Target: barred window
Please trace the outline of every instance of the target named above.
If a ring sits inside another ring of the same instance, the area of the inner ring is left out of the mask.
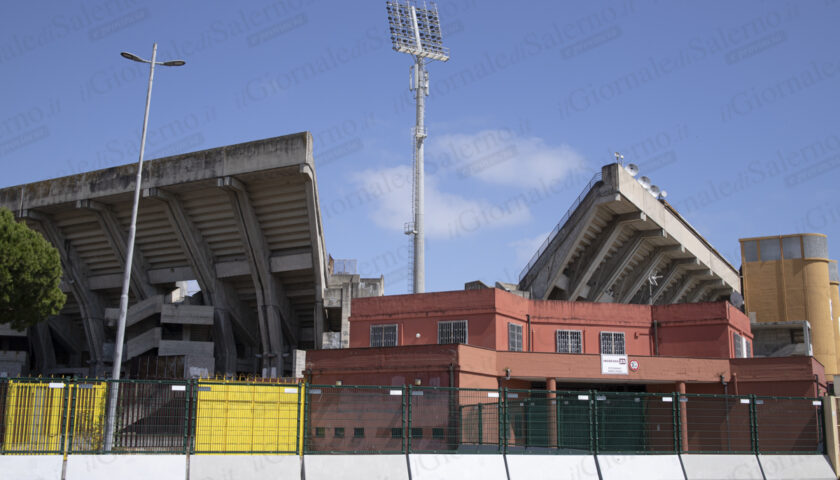
[[[389,325],[372,325],[370,331],[370,347],[382,347],[397,346],[397,332],[398,326],[394,324]]]
[[[455,343],[464,344],[468,344],[468,335],[467,320],[460,320],[456,321],[444,321],[438,322],[438,344],[451,344]]]
[[[509,351],[523,351],[523,330],[522,325],[511,323],[508,324],[509,346]]]
[[[745,357],[743,337],[737,333],[733,333],[733,339],[735,355],[735,358],[743,358]]]
[[[573,353],[578,354],[582,353],[582,332],[577,330],[556,330],[556,349],[557,353]]]
[[[626,353],[625,346],[625,336],[623,332],[601,332],[600,336],[601,344],[601,354],[611,354],[622,355]]]

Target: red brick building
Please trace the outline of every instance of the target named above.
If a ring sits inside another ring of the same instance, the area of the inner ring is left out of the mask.
[[[752,337],[748,317],[727,302],[702,303],[653,306],[526,299],[499,289],[484,289],[355,299],[350,320],[350,349],[308,351],[306,374],[311,382],[320,384],[401,385],[448,386],[490,388],[546,388],[550,390],[627,390],[631,391],[821,396],[826,387],[824,367],[812,357],[751,358]]]

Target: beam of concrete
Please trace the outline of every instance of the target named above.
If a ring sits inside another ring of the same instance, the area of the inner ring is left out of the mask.
[[[70,324],[71,320],[63,315],[58,315],[49,318],[46,322],[49,326],[54,338],[67,348],[77,354],[81,354],[83,347],[79,340],[77,333],[77,330],[72,330]]]
[[[76,201],[76,208],[88,210],[95,215],[102,231],[120,264],[125,266],[127,262],[126,248],[127,236],[122,229],[114,212],[106,205],[93,200],[85,199]],[[144,300],[160,293],[149,281],[147,273],[149,269],[148,265],[139,248],[135,245],[133,254],[132,267],[130,278],[132,290],[137,299]]]
[[[728,296],[732,294],[732,290],[729,286],[722,288],[713,288],[708,290],[703,298],[703,301],[713,301],[717,298],[724,295]]]
[[[626,269],[632,259],[637,253],[646,240],[650,238],[665,238],[666,235],[663,229],[659,228],[654,230],[639,231],[635,234],[606,262],[601,270],[600,278],[589,291],[586,298],[597,301],[606,290],[617,281],[620,276]]]
[[[686,274],[682,279],[682,284],[663,302],[666,304],[671,304],[678,303],[695,285],[696,278],[706,275],[715,275],[711,270],[687,270]]]
[[[688,303],[696,303],[706,296],[706,295],[710,290],[714,290],[716,288],[721,288],[725,287],[725,282],[721,279],[716,279],[712,280],[708,280],[699,282],[692,294],[688,296]]]
[[[42,321],[33,326],[28,329],[28,336],[29,342],[36,352],[35,359],[35,366],[37,370],[43,372],[49,371],[56,366],[55,350],[47,321]]]
[[[103,275],[92,275],[88,277],[88,281],[89,287],[93,290],[97,290],[120,289],[122,285],[123,275],[121,274],[105,274]]]
[[[304,185],[309,222],[309,228],[311,247],[311,264],[314,268],[315,286],[315,303],[313,307],[313,347],[319,350],[322,346],[322,338],[325,328],[324,293],[327,287],[327,281],[326,262],[323,254],[326,250],[324,239],[319,202],[317,192],[317,185],[316,176],[311,159],[312,152],[310,143],[307,153],[307,164],[301,165],[300,172],[305,175],[307,179]]]
[[[625,225],[634,221],[646,221],[646,215],[642,212],[638,211],[614,217],[593,243],[589,245],[576,262],[576,271],[570,276],[571,281],[566,300],[575,301],[582,293],[584,288],[587,284],[621,234]]]
[[[231,175],[217,178],[217,186],[227,191],[234,216],[251,269],[257,301],[261,327],[261,334],[263,349],[263,366],[269,370],[271,376],[283,375],[283,360],[284,333],[287,337],[286,342],[292,345],[298,345],[294,333],[298,330],[299,325],[281,283],[276,280],[270,270],[269,257],[269,250],[245,185]]]
[[[684,265],[699,265],[699,260],[695,258],[686,258],[684,259],[674,259],[669,264],[668,269],[654,290],[652,296],[649,300],[649,304],[655,304],[660,297],[668,288],[679,272],[680,267]]]
[[[571,257],[576,250],[592,220],[598,215],[599,205],[608,201],[620,201],[620,194],[615,196],[596,199],[589,203],[583,213],[576,215],[577,211],[572,214],[567,222],[553,238],[546,249],[520,283],[520,289],[530,291],[533,298],[548,299],[553,289],[566,277],[563,272]],[[568,286],[559,288],[563,290],[568,290]],[[532,276],[531,272],[536,272],[536,276]]]
[[[97,375],[104,372],[104,366],[103,345],[105,340],[104,321],[104,309],[100,299],[90,288],[88,284],[88,276],[84,263],[78,256],[72,246],[52,220],[48,216],[32,210],[22,210],[20,213],[22,218],[30,219],[39,226],[41,231],[59,252],[64,273],[70,281],[72,292],[79,306],[90,356],[91,364],[91,375]]]
[[[153,269],[149,270],[148,274],[150,282],[154,284],[168,284],[189,279],[196,279],[197,276],[194,271],[190,266],[183,266],[181,267],[165,268]],[[176,237],[178,234],[176,231]]]
[[[234,334],[234,327],[238,327],[237,332],[250,346],[256,345],[257,341],[253,334],[254,322],[245,316],[246,311],[230,285],[225,282],[217,275],[213,256],[211,250],[197,228],[187,214],[178,196],[157,188],[143,190],[144,197],[153,198],[165,203],[167,216],[199,286],[206,303],[214,307],[214,337],[217,347],[217,369],[227,375],[234,374],[237,370],[237,352]]]
[[[658,247],[650,253],[641,267],[638,275],[633,279],[633,283],[628,287],[626,287],[618,297],[621,303],[629,303],[634,298],[636,294],[642,286],[654,273],[664,257],[668,252],[684,253],[685,249],[680,245],[671,245],[673,246]]]

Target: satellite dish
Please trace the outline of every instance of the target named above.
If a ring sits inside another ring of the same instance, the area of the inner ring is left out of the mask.
[[[659,194],[659,198],[662,199],[666,198],[668,194],[667,191],[663,190],[661,190]]]
[[[730,296],[729,298],[729,302],[734,306],[739,309],[743,307],[744,303],[744,301],[743,297],[739,292],[735,291],[733,291]]]
[[[646,176],[642,176],[637,180],[646,190],[650,188],[651,184],[651,180]]]
[[[659,187],[655,185],[651,185],[649,189],[648,188],[649,193],[655,197],[657,199],[661,191]]]
[[[639,169],[637,165],[631,163],[627,165],[626,164],[625,168],[628,173],[632,176],[634,177],[639,173]]]

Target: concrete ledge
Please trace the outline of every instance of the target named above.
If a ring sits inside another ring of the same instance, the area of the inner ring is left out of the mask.
[[[823,455],[759,455],[759,461],[767,480],[795,480],[799,479],[826,480],[836,480],[836,476],[827,457]]]
[[[675,455],[598,455],[597,458],[602,480],[685,480],[679,457]]]
[[[332,480],[336,479],[365,480],[409,480],[408,469],[405,455],[395,455],[391,454],[379,455],[328,455],[305,455],[303,461],[306,480]]]
[[[473,454],[469,455],[441,454],[410,454],[409,459],[412,480],[441,480],[464,479],[499,480],[507,480],[504,458],[498,454]]]
[[[4,455],[0,457],[0,478],[6,479],[27,480],[61,480],[62,466],[63,460],[61,455]]]
[[[706,480],[729,479],[764,480],[756,455],[714,454],[705,455],[701,454],[687,454],[681,456],[688,480],[701,479]]]
[[[521,455],[507,455],[506,459],[508,468],[509,480],[552,480],[560,478],[569,478],[579,480],[599,480],[598,473],[594,457],[590,455],[534,455],[525,454]]]
[[[301,464],[300,457],[295,455],[191,455],[190,460],[190,475],[189,480],[227,480],[239,478],[257,480],[299,480],[301,476]]]
[[[182,455],[164,455],[126,454],[124,455],[69,455],[67,461],[66,480],[184,480],[186,476],[186,457]]]

